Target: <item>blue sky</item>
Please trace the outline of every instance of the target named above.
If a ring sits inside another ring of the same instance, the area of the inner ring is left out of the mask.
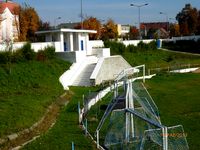
[[[138,5],[148,3],[149,5],[141,8],[141,22],[153,22],[166,21],[166,16],[158,14],[159,12],[163,12],[167,13],[169,18],[175,18],[176,14],[184,7],[186,3],[190,3],[194,7],[200,10],[200,0],[83,0],[83,14],[86,16],[93,16],[99,18],[97,19],[106,20],[112,18],[116,23],[136,25],[138,21],[138,9],[134,7],[130,7],[130,4],[133,3]],[[81,8],[80,4],[81,0],[12,0],[21,4],[25,2],[36,9],[39,15],[43,21],[49,21],[53,26],[55,18],[60,17],[62,18],[56,21],[57,23],[68,22],[75,22],[80,21],[80,8]],[[174,21],[173,19],[170,21]]]

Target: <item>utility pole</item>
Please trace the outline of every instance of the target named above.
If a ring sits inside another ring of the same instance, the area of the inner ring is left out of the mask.
[[[81,29],[83,29],[83,4],[82,0],[81,1]]]
[[[144,6],[147,6],[148,4],[147,2],[146,4],[138,5],[134,4],[130,4],[130,6],[137,7],[138,9],[138,24],[139,34],[139,38],[142,39],[141,33],[140,20],[140,8]]]

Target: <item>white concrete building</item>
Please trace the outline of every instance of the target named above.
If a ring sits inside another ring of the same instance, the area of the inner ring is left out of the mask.
[[[87,55],[92,55],[92,47],[90,46],[89,39],[89,34],[96,33],[96,31],[94,30],[84,30],[70,29],[63,28],[59,29],[44,31],[40,31],[36,32],[36,34],[45,36],[45,41],[50,43],[54,42],[55,44],[55,49],[58,54],[59,55],[64,58],[72,62],[76,62],[81,60],[82,59]],[[67,52],[68,53],[63,53],[63,52]]]
[[[45,31],[39,31],[35,33],[41,35],[41,34],[45,35],[45,41],[48,42],[55,42],[59,41],[61,43],[60,48],[57,52],[62,52],[83,51],[88,50],[89,33],[98,33],[94,30],[84,30],[70,29],[62,28],[60,29],[51,30]]]
[[[17,14],[17,10],[19,7],[19,5],[18,4],[11,1],[2,2],[4,1],[0,2],[0,43],[1,43],[7,39],[7,40],[11,40],[16,41],[18,40],[19,28],[19,16]]]

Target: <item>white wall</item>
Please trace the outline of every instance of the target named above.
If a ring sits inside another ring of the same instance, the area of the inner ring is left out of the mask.
[[[93,48],[92,53],[91,51],[91,55],[96,55],[98,58],[103,57],[109,57],[110,55],[110,48]]]
[[[96,48],[104,47],[104,42],[101,40],[90,40],[89,43],[91,47]]]
[[[172,37],[173,42],[174,41],[179,40],[193,40],[198,41],[196,40],[200,39],[200,35],[196,35],[192,36],[186,36],[176,37]]]
[[[43,42],[39,43],[31,43],[31,48],[36,52],[38,52],[38,50],[41,50],[45,48],[46,47],[51,46],[55,47],[55,51],[58,52],[62,52],[60,48],[60,42]],[[22,47],[23,47],[24,44],[26,44],[26,42],[15,42],[13,45],[13,51],[14,51]],[[0,51],[5,51],[6,49],[6,45],[4,44],[0,44]]]
[[[153,41],[156,41],[154,39],[151,39],[147,40],[133,40],[121,41],[125,46],[132,45],[137,46],[138,43],[142,41],[143,43],[147,43],[147,44]]]

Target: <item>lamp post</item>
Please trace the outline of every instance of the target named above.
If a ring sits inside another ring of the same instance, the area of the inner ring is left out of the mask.
[[[81,29],[83,29],[83,4],[82,0],[81,1]]]
[[[138,9],[138,24],[139,34],[139,38],[142,39],[140,29],[140,8],[144,6],[147,6],[148,4],[147,2],[146,4],[138,5],[134,4],[130,4],[130,6],[137,7]]]
[[[159,13],[166,16],[166,21],[167,25],[166,29],[167,27],[167,33],[169,29],[169,24],[168,26],[169,22],[168,15],[169,14],[162,12]]]
[[[60,18],[62,17],[58,17],[54,19],[54,29],[56,29],[56,20],[62,19]]]

